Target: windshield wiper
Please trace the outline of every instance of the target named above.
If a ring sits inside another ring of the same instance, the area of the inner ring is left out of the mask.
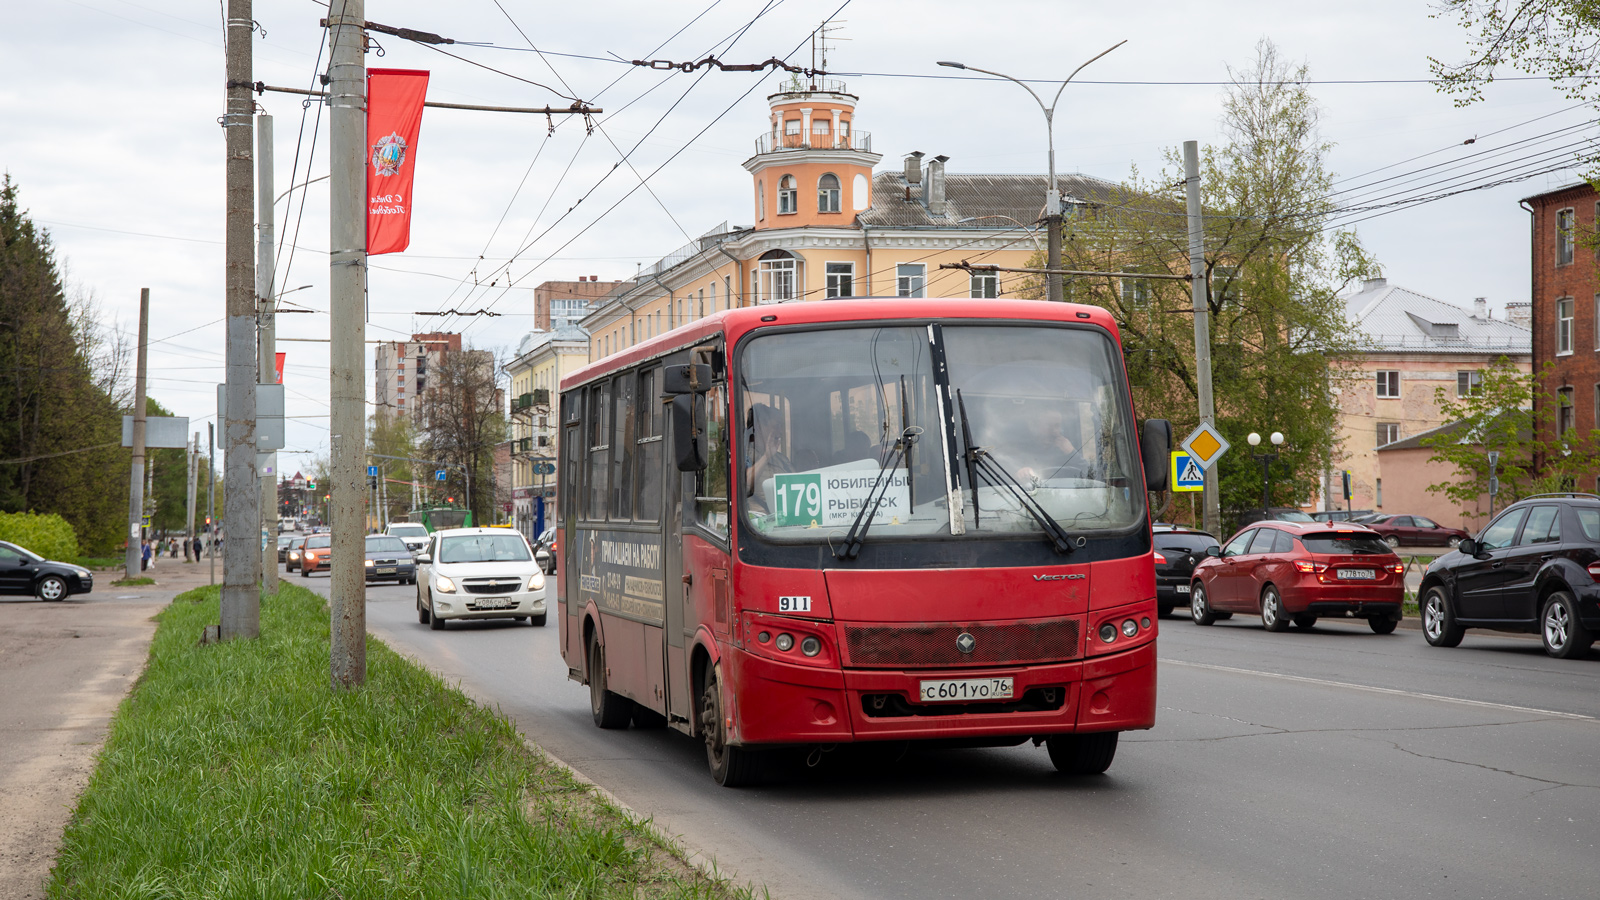
[[[841,560],[857,558],[871,524],[892,480],[884,478],[884,473],[899,467],[899,462],[907,456],[920,433],[920,428],[907,426],[894,444],[892,453],[883,461],[866,498],[852,524],[843,544],[834,551],[836,558]]]

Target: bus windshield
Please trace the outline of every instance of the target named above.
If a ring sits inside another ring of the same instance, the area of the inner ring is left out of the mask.
[[[849,530],[863,507],[873,507],[871,539],[938,535],[966,537],[1042,533],[1046,525],[1024,505],[1024,495],[1070,534],[1126,529],[1142,519],[1145,507],[1115,345],[1103,332],[1054,325],[951,325],[824,329],[763,335],[748,342],[740,355],[740,505],[748,526],[772,541],[835,542]]]

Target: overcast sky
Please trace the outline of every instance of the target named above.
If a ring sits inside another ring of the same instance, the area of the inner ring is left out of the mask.
[[[492,45],[445,49],[553,91],[382,34],[367,66],[431,69],[430,100],[509,106],[567,106],[571,94],[606,109],[593,134],[559,116],[552,136],[543,117],[432,109],[425,114],[418,150],[410,251],[372,259],[368,339],[393,339],[437,326],[416,311],[492,306],[505,316],[449,322],[479,348],[508,349],[532,326],[532,287],[545,280],[624,278],[719,224],[750,225],[750,178],[740,166],[766,125],[766,98],[780,83],[773,73],[659,72],[619,64],[614,58],[698,59],[715,46],[732,63],[788,56],[809,64],[808,35],[842,0],[593,0],[587,3],[468,0],[452,3],[369,1],[367,19]],[[1226,66],[1248,67],[1258,39],[1271,38],[1288,59],[1309,64],[1335,171],[1353,206],[1393,191],[1418,194],[1443,175],[1369,187],[1370,182],[1461,159],[1468,184],[1528,171],[1560,147],[1595,136],[1588,116],[1544,81],[1496,82],[1484,102],[1461,110],[1427,83],[1427,57],[1461,58],[1468,36],[1419,0],[1357,0],[1317,6],[1271,2],[1105,4],[1059,0],[853,0],[838,16],[844,27],[828,63],[860,98],[857,122],[890,167],[912,150],[949,155],[951,172],[1043,172],[1043,116],[1020,88],[1005,82],[953,79],[933,62],[948,58],[1030,79],[1058,77],[1122,38],[1129,42],[1085,71],[1063,96],[1056,120],[1058,168],[1115,180],[1161,170],[1164,151],[1188,139],[1218,142]],[[150,395],[205,430],[222,370],[224,174],[222,9],[218,1],[10,0],[0,25],[0,166],[20,186],[22,203],[51,234],[74,287],[97,297],[108,320],[136,328],[139,288],[152,289]],[[1465,307],[1485,295],[1494,309],[1529,296],[1528,216],[1517,200],[1578,179],[1567,169],[1378,217],[1355,226],[1394,282]],[[326,180],[279,203],[277,225],[289,233],[278,271],[279,290],[311,285],[284,298],[320,312],[279,317],[280,338],[328,337]],[[327,61],[315,0],[256,2],[255,79],[306,89]],[[268,93],[259,102],[276,120],[276,190],[327,173],[327,115],[289,95]],[[327,344],[288,341],[289,450],[327,452]],[[290,474],[310,456],[284,455],[280,466]],[[548,56],[534,55],[512,21]]]

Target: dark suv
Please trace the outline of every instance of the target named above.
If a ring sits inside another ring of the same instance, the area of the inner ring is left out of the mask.
[[[1444,647],[1458,646],[1467,627],[1540,634],[1547,654],[1559,658],[1582,657],[1590,648],[1600,624],[1600,495],[1565,493],[1540,495],[1521,500],[1497,515],[1477,537],[1461,540],[1455,551],[1435,559],[1425,572],[1419,592],[1424,635],[1430,645]]]
[[[1168,525],[1157,525],[1153,527],[1154,561],[1158,610],[1161,617],[1169,616],[1176,607],[1189,605],[1190,578],[1195,567],[1199,561],[1218,552],[1218,540],[1206,532]]]

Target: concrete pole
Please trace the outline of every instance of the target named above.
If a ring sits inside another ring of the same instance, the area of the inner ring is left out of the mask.
[[[224,425],[224,554],[220,638],[256,638],[259,634],[259,553],[256,537],[260,520],[255,441],[256,329],[255,275],[252,254],[254,242],[254,174],[252,162],[253,100],[251,95],[253,22],[251,0],[228,0],[227,37],[227,112],[223,120],[227,150],[226,171],[226,421]]]
[[[216,567],[215,538],[217,531],[217,522],[215,516],[215,500],[214,496],[215,482],[215,450],[216,444],[214,423],[208,423],[208,449],[207,462],[208,502],[206,518],[211,521],[211,528],[205,539],[206,554],[210,563],[210,585],[216,585]]]
[[[1201,423],[1214,425],[1215,416],[1212,386],[1212,371],[1209,329],[1209,308],[1204,253],[1204,237],[1197,141],[1186,141],[1183,145],[1186,185],[1189,249],[1199,418]],[[1204,487],[1204,530],[1220,537],[1220,502],[1216,465],[1215,461],[1205,470]]]
[[[330,235],[330,364],[331,386],[330,434],[331,616],[331,676],[334,687],[362,686],[366,678],[364,538],[365,450],[364,312],[366,277],[366,134],[363,0],[333,0],[328,21],[331,30],[330,105],[331,230]]]
[[[125,556],[125,577],[131,579],[141,577],[142,555],[141,541],[145,475],[146,437],[146,369],[148,334],[149,288],[142,288],[140,298],[139,332],[136,356],[135,396],[132,431],[132,460],[130,474],[130,492],[128,522],[128,540]]]
[[[186,542],[184,550],[185,561],[192,560],[198,563],[198,555],[194,553],[193,543],[195,534],[194,528],[197,500],[197,482],[199,455],[198,433],[196,431],[188,448],[187,490],[186,501]]]
[[[256,290],[258,301],[258,360],[260,384],[276,384],[274,273],[274,206],[273,137],[272,117],[263,113],[256,117],[257,159],[257,249]],[[275,472],[260,472],[261,531],[269,537],[262,549],[262,589],[265,594],[274,594],[278,591],[277,536],[277,488]]]

